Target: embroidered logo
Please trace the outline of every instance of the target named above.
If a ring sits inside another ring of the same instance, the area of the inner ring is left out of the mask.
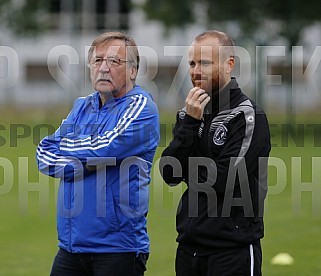
[[[224,144],[226,140],[227,130],[227,128],[223,125],[219,125],[215,132],[213,136],[213,140],[214,144],[220,146]]]
[[[251,115],[247,117],[247,120],[249,123],[253,123],[254,121],[254,117]]]
[[[183,120],[186,114],[186,112],[182,110],[180,110],[179,113],[179,119]]]

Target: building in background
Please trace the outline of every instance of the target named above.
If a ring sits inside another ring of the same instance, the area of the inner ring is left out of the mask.
[[[147,21],[143,11],[134,5],[143,1],[117,0],[48,0],[46,7],[39,15],[46,18],[48,30],[39,36],[31,37],[17,37],[6,31],[1,39],[0,58],[0,104],[12,104],[18,108],[31,107],[45,107],[71,103],[77,97],[86,95],[92,91],[87,64],[87,52],[93,38],[99,33],[109,30],[122,30],[132,35],[138,44],[142,59],[140,72],[137,82],[150,91],[161,108],[176,108],[183,104],[184,98],[191,85],[188,74],[187,55],[188,47],[195,36],[206,29],[201,19],[183,30],[174,29],[165,37],[163,25],[155,21]],[[239,81],[251,97],[259,99],[269,112],[283,113],[290,104],[293,113],[321,107],[321,95],[321,46],[316,46],[318,42],[304,45],[292,52],[293,57],[289,57],[286,46],[259,47],[253,41],[252,45],[238,47],[239,63],[236,71]],[[307,42],[321,41],[320,24],[316,24],[309,29],[305,38]],[[233,36],[237,36],[237,28],[233,22],[224,25]],[[290,83],[286,80],[289,73],[296,77]],[[290,59],[292,64],[284,62]],[[236,37],[235,42],[241,41]]]

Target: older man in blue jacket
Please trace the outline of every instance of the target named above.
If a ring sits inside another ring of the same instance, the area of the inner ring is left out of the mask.
[[[135,83],[139,65],[139,55],[137,47],[133,39],[125,34],[117,32],[107,32],[97,37],[93,42],[88,55],[90,75],[95,92],[86,97],[78,98],[75,102],[73,109],[54,134],[43,139],[37,148],[37,158],[39,170],[43,173],[61,180],[58,194],[57,215],[57,224],[59,243],[59,250],[52,267],[51,275],[68,276],[93,275],[97,276],[106,275],[124,276],[129,275],[144,275],[149,251],[149,240],[146,228],[146,217],[148,210],[148,198],[150,178],[150,172],[155,151],[159,141],[159,119],[157,107],[151,96]]]

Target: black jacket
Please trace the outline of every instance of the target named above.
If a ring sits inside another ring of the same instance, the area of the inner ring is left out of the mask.
[[[189,186],[184,193],[178,208],[176,222],[178,234],[177,242],[188,250],[199,255],[208,254],[220,248],[243,246],[260,240],[264,236],[263,221],[263,205],[267,190],[267,161],[271,147],[268,123],[265,114],[245,95],[241,91],[233,77],[231,82],[210,101],[205,109],[203,119],[199,121],[187,115],[184,109],[178,112],[177,119],[173,132],[173,139],[169,145],[162,154],[160,169],[164,181],[170,185],[175,185],[183,181]]]

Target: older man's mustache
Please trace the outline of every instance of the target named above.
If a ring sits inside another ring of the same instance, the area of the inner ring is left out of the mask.
[[[96,83],[100,81],[107,81],[112,83],[113,81],[111,77],[109,76],[98,76],[96,80]]]

